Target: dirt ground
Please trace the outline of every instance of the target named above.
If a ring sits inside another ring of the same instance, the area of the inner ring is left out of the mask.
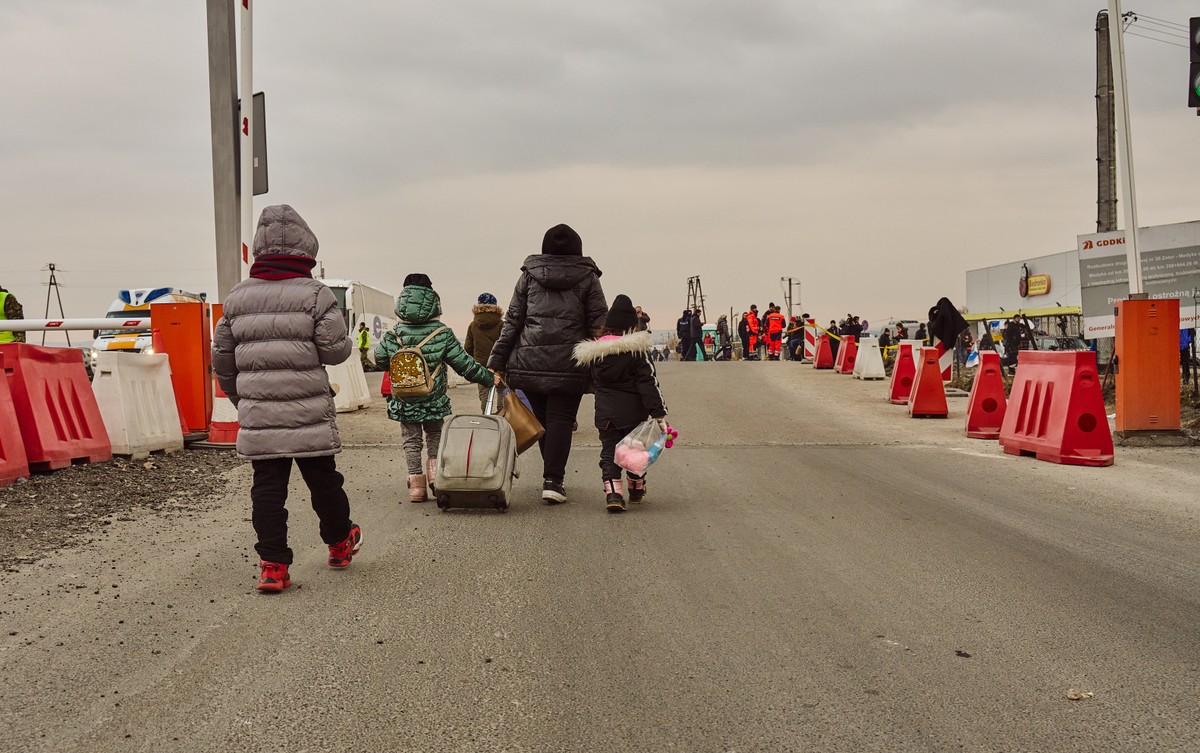
[[[118,458],[111,462],[75,466],[47,473],[41,473],[0,490],[0,567],[7,570],[35,561],[71,544],[88,542],[104,527],[118,520],[131,520],[130,515],[139,510],[152,510],[166,513],[193,514],[226,492],[221,476],[239,463],[232,451],[201,451],[189,450],[133,461]]]

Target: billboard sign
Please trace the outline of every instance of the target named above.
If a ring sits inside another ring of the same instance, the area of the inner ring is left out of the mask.
[[[1196,327],[1197,315],[1194,297],[1200,295],[1200,221],[1141,228],[1138,237],[1144,291],[1152,299],[1180,299],[1180,328]],[[1115,306],[1117,301],[1127,298],[1129,293],[1126,233],[1122,230],[1078,236],[1083,332],[1084,338],[1111,337],[1115,335]]]

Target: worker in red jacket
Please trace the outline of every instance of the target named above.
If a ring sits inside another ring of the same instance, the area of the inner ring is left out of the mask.
[[[782,334],[786,324],[786,318],[781,314],[780,307],[774,306],[765,317],[765,325],[767,344],[768,360],[776,361],[780,360],[782,345]]]
[[[758,310],[756,305],[752,305],[746,319],[747,326],[747,330],[749,334],[749,351],[751,360],[757,360],[757,347],[761,329],[760,321],[758,315]]]

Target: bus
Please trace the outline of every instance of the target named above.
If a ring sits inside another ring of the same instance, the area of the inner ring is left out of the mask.
[[[394,310],[396,299],[392,294],[354,280],[321,278],[319,281],[329,287],[334,294],[352,338],[357,338],[357,329],[359,322],[365,322],[370,334],[370,351],[373,361],[373,352],[384,332],[394,327],[397,322]]]

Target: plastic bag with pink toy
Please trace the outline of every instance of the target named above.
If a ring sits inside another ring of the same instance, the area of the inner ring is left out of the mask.
[[[640,424],[618,443],[615,449],[614,459],[617,465],[634,475],[641,476],[658,460],[664,450],[672,447],[679,434],[677,430],[670,426],[662,419],[651,419]]]

